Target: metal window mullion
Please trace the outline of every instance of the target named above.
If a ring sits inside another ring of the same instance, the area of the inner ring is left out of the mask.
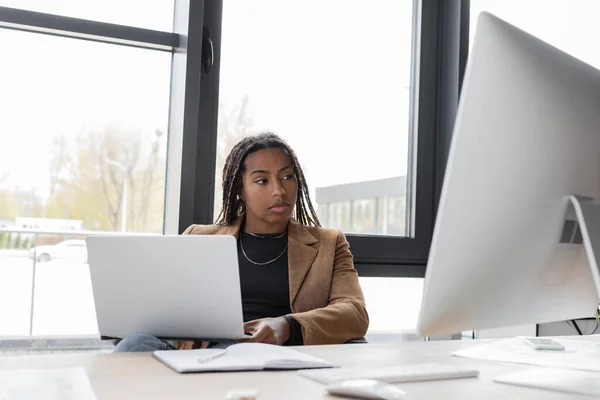
[[[169,125],[169,140],[167,162],[167,173],[165,197],[164,234],[180,234],[187,226],[194,223],[196,168],[200,114],[202,67],[202,37],[204,13],[204,0],[175,0],[174,31],[181,36],[180,48],[173,53]]]
[[[214,222],[214,199],[216,172],[218,110],[222,12],[222,0],[186,0],[199,11],[190,13],[196,21],[193,25],[190,19],[190,33],[193,26],[196,30],[188,36],[189,40],[200,40],[199,63],[195,64],[194,70],[196,75],[192,76],[188,69],[188,76],[193,78],[198,85],[194,86],[194,102],[188,107],[187,103],[185,122],[195,129],[184,129],[181,184],[179,229],[181,231],[191,224],[210,224]],[[213,58],[211,69],[202,62],[202,48],[204,44],[211,45]],[[202,4],[202,11],[198,10]]]
[[[179,47],[179,35],[174,33],[88,20],[63,16],[5,7],[0,7],[0,28],[10,29],[43,34],[108,43],[171,52]]]

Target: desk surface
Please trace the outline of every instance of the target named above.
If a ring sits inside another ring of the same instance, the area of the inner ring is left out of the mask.
[[[233,388],[257,388],[261,394],[258,400],[334,399],[325,394],[323,386],[301,377],[294,371],[192,374],[180,375],[153,358],[150,353],[131,353],[127,354],[81,354],[10,356],[0,357],[0,374],[2,369],[85,367],[98,399],[225,399],[226,392]],[[493,383],[492,379],[497,375],[532,367],[526,365],[481,361],[450,356],[451,351],[483,344],[491,340],[470,340],[466,341],[444,341],[376,344],[359,344],[336,346],[311,346],[298,349],[343,366],[383,366],[421,363],[426,362],[440,362],[472,366],[480,369],[480,376],[476,378],[416,383],[406,383],[397,385],[407,392],[407,400],[444,398],[453,399],[566,399],[578,398],[572,395]],[[586,336],[586,340],[600,341],[600,338]]]

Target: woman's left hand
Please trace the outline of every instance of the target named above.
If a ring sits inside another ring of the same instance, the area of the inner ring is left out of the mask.
[[[284,317],[280,317],[276,318],[267,318],[250,321],[244,323],[244,331],[253,335],[246,341],[251,342],[257,342],[269,344],[282,345],[287,342],[290,337],[290,325]]]

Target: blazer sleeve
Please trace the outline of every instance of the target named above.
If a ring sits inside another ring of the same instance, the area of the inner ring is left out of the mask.
[[[191,225],[187,228],[185,230],[182,234],[183,235],[187,235],[191,234],[191,233],[195,227],[197,225],[193,224]]]
[[[353,258],[347,241],[343,232],[338,232],[329,300],[328,306],[305,312],[289,314],[302,326],[303,343],[307,345],[328,344],[341,344],[351,339],[357,339],[362,337],[366,334],[369,323],[369,319],[362,290],[359,283],[357,272],[354,267]]]

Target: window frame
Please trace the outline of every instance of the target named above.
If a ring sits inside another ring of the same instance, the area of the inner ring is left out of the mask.
[[[424,277],[446,162],[466,59],[468,43],[469,0],[413,0],[413,25],[418,33],[413,35],[413,59],[412,84],[418,83],[418,92],[411,93],[412,100],[418,102],[417,113],[410,117],[411,125],[416,127],[412,140],[417,142],[415,163],[409,162],[408,180],[413,183],[414,192],[411,199],[407,198],[407,209],[413,209],[415,217],[410,227],[411,237],[404,237],[346,234],[354,256],[355,266],[361,276],[382,277]],[[192,223],[213,224],[218,108],[219,66],[221,46],[221,27],[223,0],[206,0],[204,11],[204,28],[210,30],[215,60],[211,73],[201,72],[200,122],[196,137],[186,136],[193,148],[187,148],[182,163],[182,171],[194,171],[195,177],[187,176],[184,183],[182,179],[179,233]]]
[[[179,35],[173,33],[102,22],[33,11],[0,6],[0,28],[10,29],[42,34],[106,43],[129,46],[147,49],[171,52],[179,47]]]

